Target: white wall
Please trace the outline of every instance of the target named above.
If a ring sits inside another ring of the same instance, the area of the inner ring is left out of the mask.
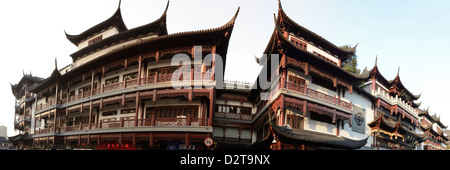
[[[370,135],[370,128],[367,124],[372,121],[374,120],[374,111],[372,107],[372,103],[370,99],[363,94],[358,92],[357,90],[353,90],[353,94],[350,94],[348,90],[345,93],[346,98],[347,98],[352,101],[352,104],[360,107],[365,110],[364,116],[365,118],[365,133],[363,134],[356,132],[352,131],[352,130],[348,123],[344,124],[344,129],[340,129],[342,130],[340,132],[342,136],[352,139],[360,140],[365,138]],[[372,143],[372,137],[369,137],[365,146],[370,147]],[[356,122],[351,122],[354,123]]]
[[[120,48],[127,45],[133,44],[139,41],[140,41],[140,39],[144,40],[157,37],[157,35],[152,35],[150,36],[145,37],[138,39],[134,39],[126,41],[122,43],[117,44],[109,47],[102,50],[100,50],[86,56],[80,58],[75,61],[68,69],[70,72],[70,70],[80,66],[88,62],[105,54],[115,49]],[[65,68],[63,73],[62,71],[61,74],[64,74],[66,69]]]
[[[290,33],[289,36],[289,42],[292,39],[303,42],[307,44],[307,51],[311,53],[315,52],[331,60],[332,61],[337,63],[337,65],[340,65],[339,59],[327,52],[322,49],[319,48],[307,41],[296,37],[293,33]]]
[[[92,36],[86,40],[82,41],[78,44],[78,50],[79,50],[88,46],[88,42],[93,39],[101,35],[102,35],[102,39],[104,39],[116,34],[119,33],[119,32],[116,27],[111,27],[113,28],[110,28],[102,32]]]

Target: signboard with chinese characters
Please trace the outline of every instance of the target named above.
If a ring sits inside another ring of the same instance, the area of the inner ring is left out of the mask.
[[[352,118],[352,131],[364,134],[366,124],[365,117],[365,110],[359,106],[353,105]]]

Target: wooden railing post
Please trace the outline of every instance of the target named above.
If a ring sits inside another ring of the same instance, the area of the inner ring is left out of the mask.
[[[151,122],[150,126],[155,126],[155,116],[153,113],[151,116]]]
[[[191,126],[191,114],[188,114],[187,117],[187,126]]]

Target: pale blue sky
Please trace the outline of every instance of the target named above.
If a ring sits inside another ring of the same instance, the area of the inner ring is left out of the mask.
[[[395,1],[327,0],[282,0],[283,9],[293,20],[339,46],[348,44],[352,46],[359,43],[357,50],[358,60],[358,69],[373,68],[376,54],[378,57],[378,66],[382,74],[390,81],[396,76],[398,67],[400,67],[400,76],[403,83],[410,91],[416,94],[422,93],[422,97],[417,101],[423,101],[421,108],[430,107],[431,112],[440,115],[445,125],[450,125],[450,118],[445,107],[450,101],[450,92],[444,87],[450,83],[448,73],[450,73],[448,49],[450,45],[450,1],[425,1],[399,0]],[[111,16],[117,8],[118,0],[45,0],[39,1],[25,0],[23,1],[0,1],[0,55],[4,61],[0,71],[7,74],[0,80],[1,107],[3,111],[0,115],[0,125],[8,125],[8,136],[16,135],[13,130],[14,100],[9,83],[16,84],[22,76],[22,71],[45,78],[49,76],[54,68],[54,58],[58,58],[58,69],[72,63],[69,55],[78,49],[65,38],[64,29],[70,34],[78,34]],[[171,0],[167,18],[167,26],[169,34],[179,32],[213,28],[221,26],[230,20],[239,6],[241,7],[232,35],[228,51],[225,79],[245,81],[253,83],[261,68],[254,61],[253,55],[261,56],[274,29],[273,14],[277,12],[277,0],[190,0]],[[155,21],[162,13],[168,1],[134,0],[123,0],[121,7],[123,19],[129,29]]]

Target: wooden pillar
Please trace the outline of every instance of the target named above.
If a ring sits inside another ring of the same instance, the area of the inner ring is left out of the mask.
[[[123,139],[123,133],[120,133],[119,136],[119,143],[120,145],[124,142],[122,141]]]
[[[307,107],[308,101],[306,100],[304,100],[303,111],[303,115],[306,116],[307,112]]]
[[[285,54],[282,54],[281,62],[280,65],[281,63],[281,68],[285,69],[286,67],[286,65],[287,61],[286,63],[287,57]]]
[[[91,97],[93,95],[94,87],[94,70],[92,70],[91,77]]]
[[[56,123],[58,110],[59,109],[55,108],[54,121],[54,132],[58,132],[56,130]]]
[[[37,117],[35,117],[34,129],[34,133],[36,133],[36,125]],[[36,95],[35,104],[35,108],[37,108],[37,103],[38,99],[37,98],[37,93]]]
[[[280,81],[282,82],[279,82],[280,88],[286,88],[287,76],[287,72],[286,65],[282,66],[284,65],[280,66],[282,67],[282,73]],[[284,63],[285,65],[285,61],[284,62],[283,59],[285,60],[286,56],[283,53],[282,61],[282,65]]]
[[[189,103],[191,103],[193,99],[193,88],[192,86],[189,90],[188,95],[188,99]],[[192,76],[191,77],[192,79]]]
[[[122,107],[124,107],[126,103],[125,102],[125,93],[122,94],[122,99],[121,103]],[[125,81],[124,84],[126,84]]]
[[[337,87],[337,77],[336,75],[333,79],[333,87]]]
[[[191,56],[193,60],[195,57],[195,46],[196,45],[192,46],[191,51]]]
[[[125,58],[124,63],[124,70],[127,70],[128,60],[128,58]]]
[[[284,125],[286,121],[285,122],[286,117],[285,119],[285,112],[286,114],[285,109],[285,99],[284,95],[281,95],[281,98],[280,103],[281,101],[280,108],[280,117],[281,115],[280,120],[280,124],[281,122],[280,126],[283,126]]]
[[[336,136],[339,136],[340,132],[339,121],[337,121],[336,126]]]
[[[103,98],[101,98],[100,101],[99,110],[102,111],[103,107]]]
[[[140,104],[140,92],[138,92],[140,91],[136,92],[136,96],[135,103],[136,103],[135,108],[135,122],[134,126],[137,127],[138,125],[138,115]]]
[[[214,109],[214,89],[215,88],[211,89],[209,97],[210,101],[210,109],[209,107],[210,112],[209,113],[208,126],[212,126],[212,122]]]
[[[144,116],[145,112],[144,114],[145,110],[145,102],[142,102],[141,105],[141,117],[140,115],[141,122],[141,126],[144,126]]]
[[[157,89],[154,89],[153,92],[153,99],[152,99],[154,104],[156,104],[157,100]]]
[[[139,56],[138,63],[138,81],[137,79],[138,83],[137,81],[138,86],[141,85],[141,74],[142,70],[141,72],[142,68],[142,60],[141,62],[142,58],[140,54]]]
[[[89,107],[89,129],[91,129],[92,115],[92,109],[93,109],[92,105],[93,103],[91,99]]]
[[[185,140],[186,149],[189,148],[190,142],[190,134],[191,133],[187,132],[186,131]]]
[[[150,137],[149,142],[149,146],[152,147],[154,146],[154,132],[150,132],[150,136],[149,139]],[[153,118],[153,115],[152,116]]]
[[[151,121],[150,126],[155,126],[155,114],[152,114],[151,117]]]

